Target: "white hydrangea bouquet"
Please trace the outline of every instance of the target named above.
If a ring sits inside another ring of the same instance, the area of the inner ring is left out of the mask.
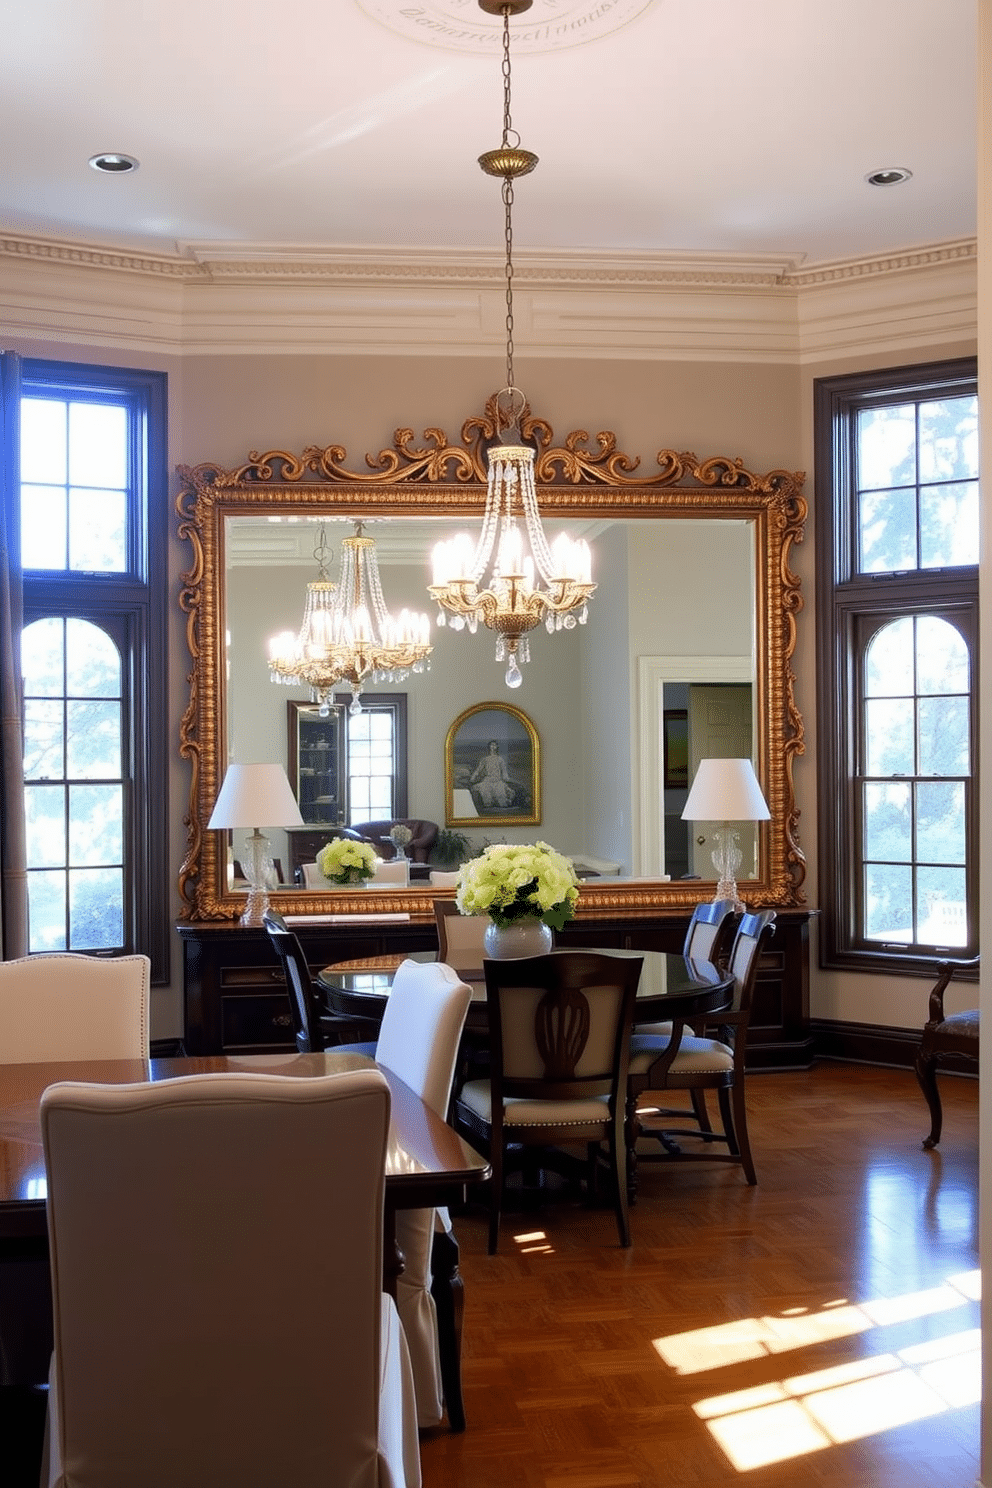
[[[459,910],[466,915],[488,915],[497,927],[504,928],[523,919],[537,919],[559,931],[574,915],[579,889],[572,862],[541,841],[535,844],[496,844],[488,846],[482,854],[463,865],[456,895]]]
[[[316,856],[317,867],[326,879],[341,885],[362,883],[372,878],[376,871],[377,856],[372,843],[337,837],[324,846]]]

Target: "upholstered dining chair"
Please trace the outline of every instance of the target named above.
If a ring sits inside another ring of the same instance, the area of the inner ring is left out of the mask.
[[[490,922],[486,915],[462,915],[455,899],[433,899],[433,906],[439,946],[438,959],[461,971],[480,970],[484,957],[483,941],[486,929]]]
[[[353,1024],[324,1010],[315,991],[299,940],[275,911],[269,910],[263,919],[270,939],[282,962],[290,995],[298,1048],[303,1053],[334,1046],[342,1052],[362,1054],[388,1066],[440,1115],[446,1118],[454,1069],[471,991],[452,968],[442,964],[404,961],[395,973],[376,1040],[344,1043],[339,1036]],[[420,1425],[436,1424],[446,1410],[453,1431],[465,1429],[460,1379],[461,1325],[460,1290],[438,1286],[432,1294],[435,1270],[451,1277],[457,1266],[457,1249],[446,1210],[399,1211],[396,1221],[396,1238],[406,1263],[397,1287],[397,1303],[411,1346]]]
[[[457,1271],[458,1250],[447,1209],[398,1210],[396,1217],[396,1241],[404,1257],[404,1269],[397,1282],[397,1305],[410,1349],[415,1385],[419,1426],[438,1424],[446,1410],[450,1429],[461,1432],[465,1424],[460,1368],[463,1294]],[[449,965],[405,960],[394,975],[375,1050],[376,1062],[392,1070],[442,1118],[447,1118],[459,1046],[472,991]],[[444,1272],[435,1288],[435,1271]]]
[[[945,1014],[943,994],[957,973],[978,969],[980,957],[970,959],[945,961],[938,966],[938,976],[929,996],[928,1020],[923,1030],[915,1064],[916,1075],[930,1112],[931,1128],[922,1145],[928,1149],[935,1148],[940,1140],[942,1125],[942,1107],[936,1076],[938,1066],[977,1071],[980,1054],[980,1009],[976,1007],[955,1013]]]
[[[734,978],[731,1006],[708,1017],[703,1031],[716,1037],[687,1034],[684,1021],[674,1020],[668,1033],[636,1031],[632,1037],[628,1076],[628,1125],[629,1169],[633,1180],[637,1164],[644,1161],[703,1160],[741,1163],[749,1185],[757,1182],[747,1128],[745,1094],[745,1069],[747,1038],[753,992],[761,951],[774,929],[775,911],[768,910],[740,917],[727,965]],[[648,1103],[643,1097],[678,1090],[689,1092],[693,1108],[670,1108]],[[713,1131],[705,1101],[705,1092],[717,1092],[723,1131]],[[641,1135],[657,1136],[662,1150],[643,1154],[635,1145]],[[676,1139],[688,1137],[699,1140],[702,1149],[684,1153]],[[692,1128],[672,1127],[672,1119],[694,1121]],[[726,1145],[726,1152],[710,1150],[713,1142]]]
[[[149,1055],[149,1008],[150,962],[146,956],[95,957],[69,952],[53,952],[0,962],[0,1061],[13,1064],[60,1060],[147,1059]],[[37,1320],[51,1316],[49,1267],[44,1255],[24,1255],[0,1260],[0,1386],[41,1387],[47,1377],[51,1348],[50,1323],[40,1327]]]
[[[318,1052],[350,1040],[360,1039],[368,1030],[358,1020],[331,1012],[317,994],[299,938],[277,911],[268,908],[263,917],[263,923],[273,949],[281,962],[288,992],[296,1044],[298,1052]],[[372,1041],[352,1043],[348,1046],[352,1051],[374,1056],[376,1042]]]
[[[579,951],[561,951],[538,957],[485,961],[491,1061],[490,1079],[468,1080],[455,1099],[456,1124],[488,1152],[491,1168],[489,1254],[497,1251],[504,1178],[520,1148],[586,1144],[589,1183],[592,1188],[602,1144],[607,1146],[620,1246],[630,1247],[624,1125],[627,1068],[633,1007],[642,965],[642,959]]]
[[[686,958],[707,961],[720,966],[730,950],[739,909],[732,900],[716,900],[698,904],[693,911],[683,944],[683,954]]]
[[[52,1060],[142,1059],[149,1056],[149,1008],[150,962],[146,956],[94,957],[70,952],[46,953],[0,962],[0,1058],[7,1063],[25,1063]]]
[[[382,1072],[372,1069],[309,1080],[250,1073],[193,1076],[138,1085],[57,1084],[45,1091],[41,1106],[55,1326],[43,1486],[62,1488],[84,1481],[106,1488],[204,1488],[339,1483],[419,1488],[421,1477],[411,1368],[394,1303],[382,1290],[384,1168],[391,1101]]]

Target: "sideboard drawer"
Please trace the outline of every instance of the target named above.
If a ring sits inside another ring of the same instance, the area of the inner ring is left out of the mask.
[[[295,1049],[295,1040],[288,998],[284,990],[280,993],[238,994],[222,994],[220,1009],[222,1046],[225,1052],[250,1051],[274,1052],[280,1049]]]
[[[218,975],[221,989],[246,987],[247,988],[285,988],[285,982],[281,966],[236,966],[221,966]]]

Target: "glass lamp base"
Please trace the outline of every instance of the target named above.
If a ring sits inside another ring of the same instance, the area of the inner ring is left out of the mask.
[[[244,868],[249,887],[246,905],[239,922],[244,927],[256,928],[263,926],[263,917],[269,906],[268,887],[274,876],[274,863],[268,850],[269,846],[268,839],[256,828],[250,837],[246,839],[246,857]]]
[[[712,861],[718,877],[717,889],[713,901],[729,900],[737,913],[745,913],[746,907],[739,894],[736,877],[742,862],[742,853],[738,843],[738,834],[725,824],[723,828],[714,832],[714,839],[717,844],[711,855]]]

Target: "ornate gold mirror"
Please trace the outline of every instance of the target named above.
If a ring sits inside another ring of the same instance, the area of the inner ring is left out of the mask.
[[[714,753],[750,752],[772,816],[756,830],[739,882],[749,905],[802,905],[805,863],[798,844],[792,765],[805,746],[792,673],[796,618],[803,601],[789,555],[805,529],[804,475],[780,470],[757,476],[732,459],[661,450],[652,473],[617,448],[613,434],[574,431],[556,446],[550,425],[526,412],[522,436],[535,445],[539,503],[549,538],[563,527],[591,541],[596,586],[586,626],[566,634],[536,636],[521,688],[508,693],[490,632],[455,635],[435,627],[431,671],[400,684],[408,699],[408,815],[446,824],[445,738],[464,710],[490,703],[520,708],[540,739],[541,823],[467,833],[473,851],[487,840],[548,840],[559,850],[619,866],[620,874],[585,879],[581,899],[583,915],[652,914],[711,897],[715,874],[702,868],[703,847],[672,848],[687,776],[682,720],[692,693],[742,697],[750,748],[712,749]],[[310,693],[271,685],[266,639],[300,624],[316,531],[324,529],[333,548],[361,522],[378,544],[386,600],[429,610],[432,543],[457,531],[478,529],[485,502],[487,444],[495,437],[496,409],[491,398],[483,415],[465,421],[458,445],[433,428],[419,447],[407,428],[361,470],[350,469],[342,446],[255,454],[233,471],[209,464],[180,468],[179,533],[193,548],[180,595],[191,656],[190,701],[182,722],[181,755],[191,763],[187,853],[179,879],[185,917],[197,920],[235,919],[243,909],[243,893],[231,883],[229,845],[206,826],[229,761],[274,760],[286,765],[286,696],[308,703]],[[432,913],[430,882],[414,882],[408,889],[316,891],[286,886],[271,895],[276,907],[293,913]],[[273,851],[286,862],[285,836],[272,831]]]

